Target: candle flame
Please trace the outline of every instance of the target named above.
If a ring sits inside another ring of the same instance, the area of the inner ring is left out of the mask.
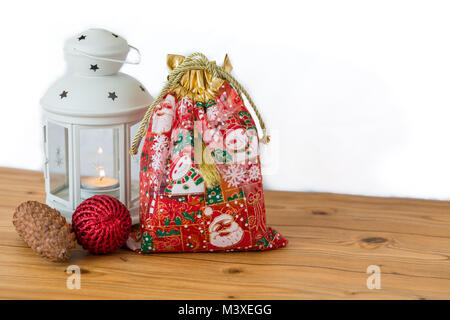
[[[97,170],[99,175],[98,178],[99,181],[103,181],[102,180],[106,175],[106,173],[104,167],[99,163],[98,167],[97,165],[96,168]],[[98,155],[102,155],[103,153],[103,148],[100,146],[99,145],[97,152]]]
[[[99,177],[100,182],[106,175],[105,171],[103,167],[99,167],[98,169]]]

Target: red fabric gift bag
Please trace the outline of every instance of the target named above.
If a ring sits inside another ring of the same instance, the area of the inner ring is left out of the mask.
[[[226,55],[222,68],[209,61],[204,55],[196,53],[186,58],[176,55],[168,55],[168,66],[172,71],[162,92],[149,109],[133,142],[132,153],[136,153],[141,137],[145,136],[140,162],[140,231],[132,235],[128,242],[130,248],[142,253],[153,252],[245,251],[250,250],[268,250],[286,246],[288,241],[272,228],[266,226],[264,198],[259,153],[259,140],[256,126],[241,97],[241,92],[245,94],[259,118],[266,141],[265,126],[255,106],[245,90],[230,74],[231,65]]]

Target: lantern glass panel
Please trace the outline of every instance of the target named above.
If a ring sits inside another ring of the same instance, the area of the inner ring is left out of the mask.
[[[49,187],[51,194],[66,201],[69,201],[69,180],[68,147],[68,128],[49,121],[47,124],[48,159]]]
[[[139,206],[139,195],[140,163],[140,159],[143,143],[141,143],[139,147],[138,153],[136,155],[132,155],[130,160],[131,174],[131,207],[135,207]],[[132,141],[139,127],[140,121],[130,127],[130,146],[132,145]]]
[[[80,197],[82,201],[92,196],[102,194],[111,196],[120,199],[119,184],[119,175],[120,171],[119,160],[119,128],[90,128],[88,129],[80,129],[80,154]]]

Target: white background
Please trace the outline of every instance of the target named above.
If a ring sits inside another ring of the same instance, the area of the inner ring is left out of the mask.
[[[167,53],[188,54],[199,50],[210,58],[221,62],[225,53],[229,54],[234,69],[233,74],[248,88],[273,134],[274,142],[269,151],[277,154],[276,168],[265,175],[265,187],[271,189],[450,199],[450,147],[448,141],[450,134],[450,11],[446,1],[235,1],[91,1],[2,1],[0,5],[0,56],[2,61],[0,84],[0,166],[16,167],[41,170],[43,164],[39,100],[46,88],[66,70],[62,50],[65,39],[90,27],[106,28],[121,35],[142,51],[143,59],[140,66],[127,66],[122,70],[141,80],[155,97],[164,83],[167,73],[165,58]]]

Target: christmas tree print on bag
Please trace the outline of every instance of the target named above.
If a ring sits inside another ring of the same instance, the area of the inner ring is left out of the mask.
[[[135,138],[131,152],[135,154],[141,138],[145,135],[140,161],[140,231],[132,234],[127,243],[130,248],[142,253],[153,252],[247,251],[252,250],[269,250],[285,246],[288,241],[280,234],[266,225],[264,200],[259,152],[259,140],[257,128],[241,97],[240,92],[245,94],[258,116],[264,135],[263,140],[268,142],[265,132],[265,126],[256,108],[244,88],[230,75],[231,65],[226,55],[222,68],[209,61],[204,55],[196,53],[186,58],[176,55],[168,55],[168,66],[172,71],[164,88],[147,113]]]

